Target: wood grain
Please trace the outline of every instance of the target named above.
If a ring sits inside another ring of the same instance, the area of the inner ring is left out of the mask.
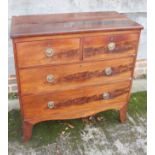
[[[23,121],[23,141],[26,142],[30,139],[32,135],[33,125],[33,124],[27,121]]]
[[[126,121],[127,117],[127,107],[128,109],[127,104],[129,103],[124,104],[124,105],[119,111],[120,119],[121,123],[124,123]],[[130,88],[129,89],[130,91]]]
[[[22,95],[27,95],[41,93],[49,92],[54,91],[71,89],[76,88],[83,86],[95,84],[111,82],[117,81],[124,80],[131,78],[131,74],[133,62],[133,57],[128,57],[130,58],[115,59],[111,60],[94,62],[90,63],[84,63],[68,65],[54,66],[42,67],[38,68],[24,69],[20,70],[19,74],[20,74],[21,91]],[[47,75],[53,75],[55,80],[51,83],[47,82],[47,78],[46,80]],[[108,75],[105,74],[105,70],[108,66],[112,68],[112,74],[108,76]]]
[[[38,119],[39,122],[39,120],[48,119],[65,119],[83,117],[88,115],[91,113],[95,113],[101,111],[105,108],[108,109],[112,109],[116,107],[121,105],[122,107],[122,103],[126,103],[127,101],[127,97],[129,89],[130,81],[126,81],[124,82],[101,85],[90,86],[72,90],[69,90],[52,93],[42,95],[22,96],[22,100],[24,109],[24,116],[25,120],[34,120]],[[55,105],[55,109],[49,109],[47,105],[48,101],[54,101]],[[111,94],[110,99],[103,99],[102,95],[104,92],[108,92]]]
[[[94,37],[88,37],[84,38],[84,45],[83,54],[84,60],[93,60],[102,59],[106,59],[122,57],[123,56],[134,55],[136,54],[136,50],[137,42],[139,37],[139,33],[131,33],[129,34],[120,34],[114,35],[116,34],[110,35],[106,35]],[[108,45],[110,42],[114,42],[116,45],[115,49],[109,52]]]
[[[82,118],[95,114],[102,111],[113,109],[119,110],[120,116],[120,121],[123,122],[126,120],[127,107],[131,88],[133,74],[137,52],[139,38],[142,26],[131,20],[123,15],[116,12],[89,12],[85,13],[73,13],[46,15],[36,15],[13,17],[11,29],[11,37],[13,38],[14,54],[18,87],[19,92],[21,112],[23,120],[23,134],[25,143],[31,138],[33,125],[39,122],[49,120],[56,120]],[[51,48],[55,51],[53,57],[46,57],[45,52],[46,48]],[[110,42],[115,42],[116,46],[114,50],[109,51],[107,47]],[[47,82],[46,76],[52,74],[55,80],[51,83]],[[55,105],[53,109],[49,109],[47,104],[49,101],[53,101]],[[113,72],[109,75],[105,74],[105,70],[110,67]],[[104,98],[104,93],[109,93],[109,99]]]
[[[115,30],[103,31],[91,32],[75,33],[70,34],[54,35],[37,36],[30,36],[13,38],[15,44],[16,43],[28,42],[37,41],[51,40],[56,39],[70,39],[77,38],[92,37],[96,37],[104,35],[104,36],[106,35],[110,36],[108,35],[113,35],[122,34],[127,35],[133,33],[140,33],[140,30],[139,29],[136,29],[132,30],[122,30],[124,31],[120,30],[114,31]]]
[[[20,37],[33,36],[37,36],[61,34],[71,33],[90,32],[94,32],[104,30],[104,31],[115,30],[123,30],[142,29],[141,25],[131,20],[125,16],[116,12],[104,12],[106,13],[100,12],[90,12],[88,13],[77,13],[59,14],[34,16],[18,16],[20,17],[15,16],[12,20],[11,35],[12,38]]]
[[[17,56],[19,68],[24,67],[26,67],[38,65],[53,64],[59,64],[73,62],[78,62],[80,58],[80,40],[77,38],[73,38],[75,39],[58,39],[39,41],[28,42],[18,43],[16,45],[17,50],[19,51],[17,54]],[[46,51],[48,47],[54,51],[54,54],[50,57],[46,56]]]

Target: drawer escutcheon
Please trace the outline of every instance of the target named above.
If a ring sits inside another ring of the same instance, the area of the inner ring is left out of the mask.
[[[108,76],[112,74],[112,68],[111,67],[107,67],[106,69],[105,67],[105,74]]]
[[[48,103],[48,107],[49,109],[53,109],[55,106],[54,101],[49,101]]]
[[[106,99],[110,99],[110,93],[109,92],[105,92],[104,94],[103,92],[103,99],[108,100]]]
[[[47,82],[51,83],[54,82],[55,79],[53,75],[51,74],[49,74],[49,76],[48,74],[46,78]]]
[[[51,48],[47,48],[45,51],[46,56],[48,57],[52,57],[54,54],[54,50]]]
[[[108,50],[111,51],[115,49],[116,45],[116,43],[114,42],[110,42],[108,45]]]

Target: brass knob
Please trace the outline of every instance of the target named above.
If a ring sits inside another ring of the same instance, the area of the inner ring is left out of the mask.
[[[47,78],[47,82],[52,83],[55,79],[53,75],[52,74],[48,74],[50,75],[47,75],[46,80]]]
[[[45,51],[46,56],[48,57],[52,57],[54,53],[54,50],[51,48],[47,48]]]
[[[116,46],[115,42],[110,42],[108,45],[108,50],[110,51],[114,50]]]
[[[111,67],[107,67],[106,69],[105,67],[105,74],[107,75],[111,75],[112,73],[112,68]]]
[[[55,107],[54,102],[55,101],[49,101],[48,103],[48,107],[49,109],[53,109]]]
[[[110,93],[106,92],[104,93],[103,94],[103,99],[108,100],[106,99],[110,99]]]

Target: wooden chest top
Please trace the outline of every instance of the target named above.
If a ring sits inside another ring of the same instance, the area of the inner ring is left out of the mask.
[[[17,16],[12,17],[11,37],[13,38],[20,37],[50,35],[62,34],[71,33],[94,32],[100,31],[119,30],[127,30],[138,29],[142,29],[141,25],[131,20],[125,16],[119,13],[115,12],[88,12],[84,13],[69,13],[61,14],[41,15]]]

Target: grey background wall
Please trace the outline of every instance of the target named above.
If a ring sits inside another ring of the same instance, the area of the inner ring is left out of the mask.
[[[9,0],[9,18],[8,16],[9,24],[9,29],[10,31],[11,20],[12,16],[26,15],[35,14],[46,14],[59,13],[78,12],[99,11],[117,11],[126,15],[130,18],[138,22],[144,26],[140,40],[140,44],[139,48],[138,59],[147,59],[146,48],[147,43],[146,40],[147,28],[146,23],[147,13],[146,0]],[[9,58],[8,56],[9,65],[8,72],[9,70],[9,75],[14,74],[15,74],[14,64],[13,55],[12,44],[10,38],[9,39]]]

